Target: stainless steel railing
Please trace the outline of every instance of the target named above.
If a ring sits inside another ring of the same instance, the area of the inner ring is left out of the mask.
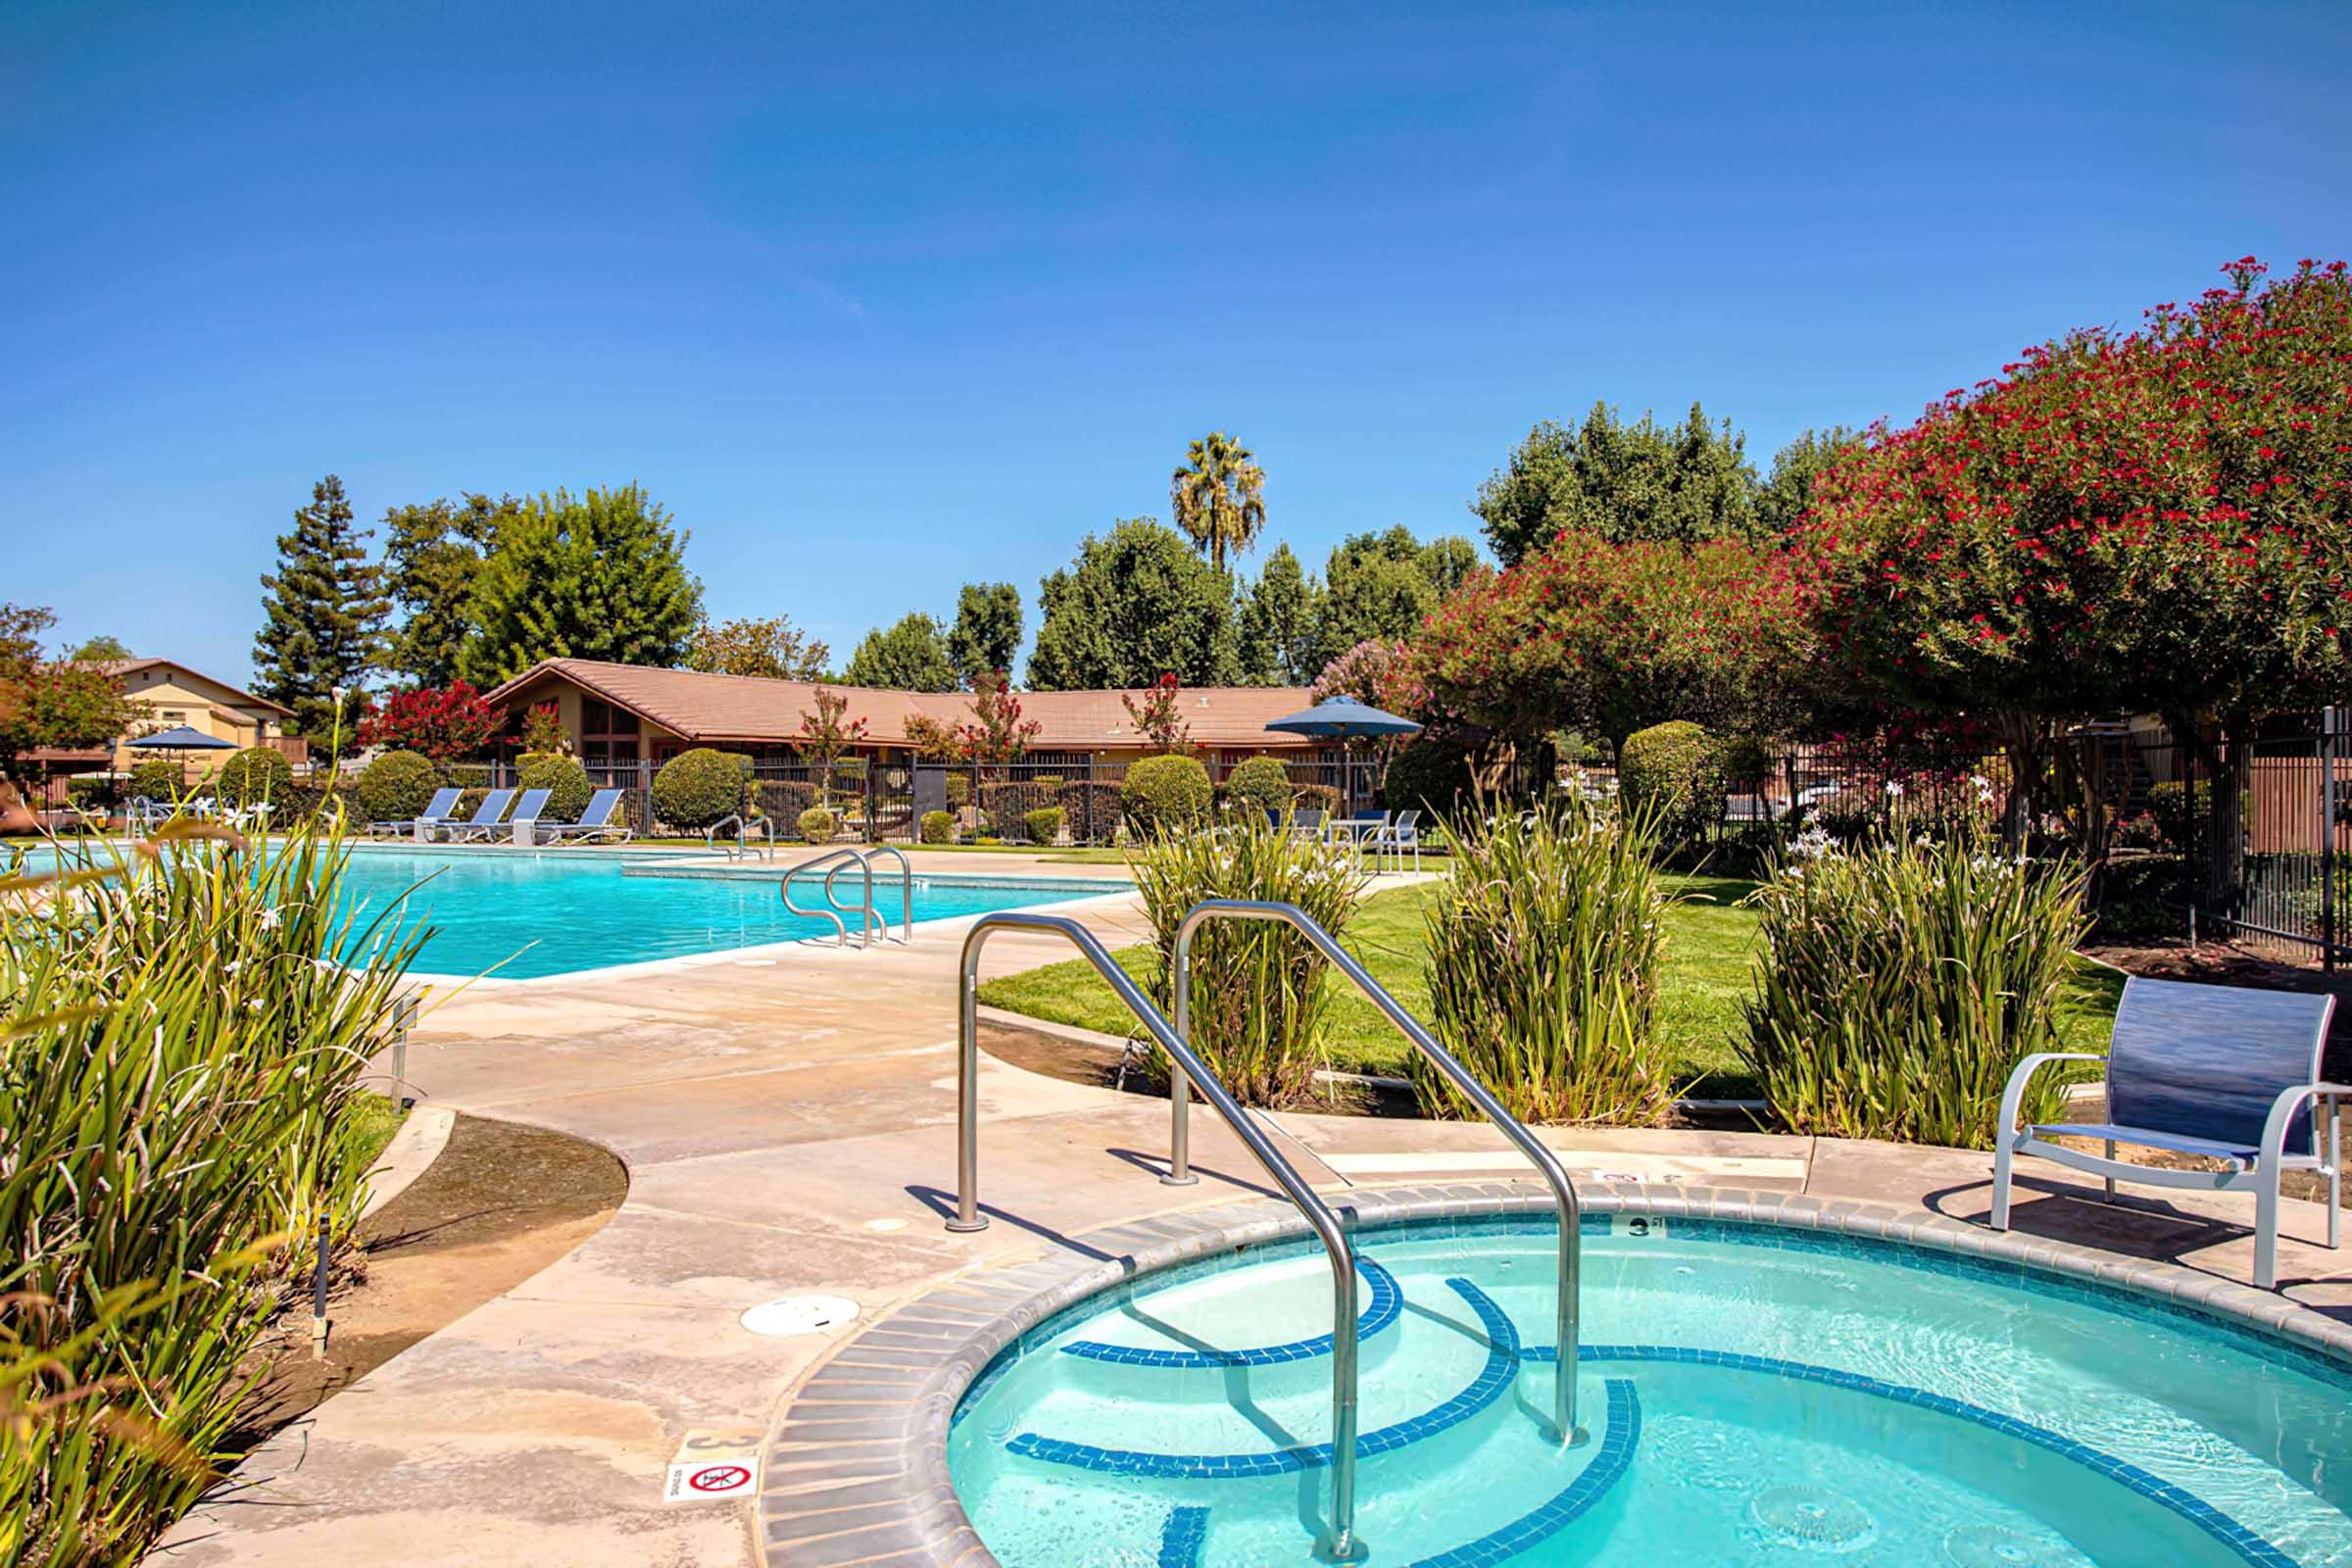
[[[903,894],[901,942],[911,944],[912,871],[907,858],[894,847],[880,846],[869,852],[847,846],[786,868],[779,887],[785,909],[800,916],[831,918],[838,929],[840,946],[848,945],[848,926],[841,916],[854,913],[859,916],[858,936],[860,948],[870,947],[877,929],[887,942],[890,926],[874,907],[872,855],[894,856],[901,865]],[[792,881],[830,867],[822,885],[824,907],[805,908],[792,899]],[[854,865],[861,872],[863,888],[861,904],[854,906],[842,902],[836,887],[838,877]]]
[[[761,858],[772,860],[775,853],[775,844],[773,818],[763,816],[747,821],[741,813],[732,813],[710,826],[706,833],[706,852],[717,853],[719,831],[731,824],[735,827],[735,841],[724,851],[730,860],[749,858],[754,854],[749,842],[755,822],[766,841]]]
[[[844,849],[787,868],[778,885],[783,906],[788,912],[806,917],[821,917],[831,919],[837,928],[839,946],[848,946],[848,928],[830,894],[830,878],[827,883],[825,907],[807,908],[795,903],[792,897],[792,883],[795,877],[810,872],[832,862],[857,854],[854,850]],[[866,926],[860,925],[860,947],[866,943]]]
[[[1217,899],[1202,901],[1188,911],[1176,930],[1172,967],[1173,1028],[1189,1044],[1190,966],[1192,943],[1201,926],[1215,919],[1276,921],[1297,929],[1406,1036],[1408,1040],[1532,1161],[1552,1191],[1558,1214],[1556,1343],[1554,1416],[1559,1441],[1570,1446],[1585,1439],[1576,1426],[1576,1377],[1579,1342],[1579,1279],[1581,1267],[1581,1206],[1573,1185],[1557,1158],[1346,952],[1325,928],[1297,906],[1286,903]],[[1170,1182],[1191,1182],[1189,1152],[1189,1048],[1183,1070],[1171,1074]]]
[[[1328,1253],[1333,1278],[1334,1347],[1333,1350],[1331,1501],[1324,1552],[1341,1561],[1352,1555],[1357,1422],[1358,1348],[1357,1281],[1353,1251],[1339,1219],[1189,1048],[1178,1025],[1170,1025],[1087,927],[1068,917],[1010,910],[984,914],[970,928],[962,952],[958,1016],[958,1155],[956,1214],[945,1224],[950,1232],[968,1233],[986,1229],[989,1220],[979,1210],[977,1150],[977,992],[979,959],[989,936],[1000,930],[1023,930],[1061,935],[1071,942],[1137,1017],[1177,1067],[1172,1080],[1178,1092],[1189,1082],[1223,1119],[1264,1172],[1300,1211]]]

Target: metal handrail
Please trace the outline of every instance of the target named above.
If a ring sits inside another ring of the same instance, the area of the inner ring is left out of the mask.
[[[1193,939],[1202,925],[1217,918],[1278,921],[1298,931],[1404,1034],[1406,1038],[1532,1161],[1551,1189],[1559,1215],[1554,1415],[1560,1442],[1571,1446],[1584,1440],[1576,1425],[1576,1374],[1579,1345],[1579,1279],[1581,1268],[1581,1205],[1571,1181],[1553,1152],[1539,1141],[1342,947],[1327,929],[1296,906],[1280,902],[1213,899],[1197,903],[1178,925],[1173,945],[1173,1022],[1176,1033],[1189,1041],[1190,959]],[[1187,1071],[1171,1074],[1170,1182],[1190,1182]]]
[[[958,1014],[958,1159],[956,1215],[945,1223],[950,1232],[968,1233],[986,1229],[989,1220],[979,1212],[977,1158],[977,979],[979,959],[988,937],[998,930],[1012,929],[1060,934],[1073,944],[1177,1065],[1176,1083],[1194,1083],[1267,1175],[1301,1212],[1328,1253],[1334,1281],[1332,1493],[1326,1554],[1342,1561],[1354,1554],[1352,1524],[1357,1441],[1358,1326],[1355,1259],[1341,1222],[1185,1043],[1180,1025],[1170,1025],[1090,930],[1070,917],[1013,910],[985,913],[972,926],[963,945]]]
[[[873,905],[871,856],[886,854],[896,857],[902,866],[903,904],[901,942],[911,944],[911,905],[912,877],[911,866],[904,853],[891,846],[876,846],[863,852],[851,847],[835,853],[855,860],[864,871],[865,892],[861,914],[861,946],[866,945],[867,935],[878,926],[888,941],[888,926]],[[851,906],[841,903],[834,891],[834,882],[849,865],[847,860],[827,875],[825,890],[828,903],[844,913],[851,912]]]
[[[780,895],[786,911],[806,917],[823,917],[833,920],[839,932],[839,945],[847,947],[848,928],[830,896],[830,877],[827,882],[827,907],[805,908],[793,903],[790,893],[791,883],[797,875],[814,870],[843,858],[860,858],[856,850],[844,849],[787,868],[779,884]],[[866,946],[866,928],[860,927],[860,947]]]
[[[766,839],[766,848],[761,858],[772,860],[774,857],[775,839],[773,819],[765,816],[748,819],[740,813],[732,813],[706,829],[706,847],[708,853],[716,853],[716,842],[719,830],[731,823],[736,827],[736,843],[725,853],[730,860],[751,858],[748,840],[753,824],[757,823]]]

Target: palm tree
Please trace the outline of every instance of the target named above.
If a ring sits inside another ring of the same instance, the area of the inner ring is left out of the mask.
[[[1238,553],[1249,550],[1264,526],[1263,474],[1250,450],[1221,430],[1192,442],[1186,464],[1173,471],[1170,500],[1177,523],[1210,558],[1213,564],[1222,571],[1228,550]]]

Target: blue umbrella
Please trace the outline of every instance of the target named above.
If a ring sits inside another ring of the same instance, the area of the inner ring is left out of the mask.
[[[181,724],[148,736],[135,739],[127,743],[132,749],[192,750],[237,749],[235,742],[215,737]]]
[[[1348,739],[1418,734],[1423,725],[1347,698],[1328,699],[1301,712],[1267,722],[1267,729],[1306,735]]]

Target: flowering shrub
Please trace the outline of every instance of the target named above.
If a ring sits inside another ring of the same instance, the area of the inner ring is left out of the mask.
[[[361,747],[408,750],[441,762],[471,758],[486,749],[504,726],[504,710],[486,703],[472,685],[461,679],[442,689],[419,687],[391,694],[381,710],[368,712],[359,723],[357,735]]]
[[[1431,714],[1430,693],[1406,641],[1372,638],[1355,644],[1326,665],[1313,684],[1313,696],[1318,703],[1335,697],[1349,698],[1398,715],[1417,719]]]
[[[1319,1056],[1316,1038],[1327,1005],[1326,961],[1304,937],[1288,926],[1268,922],[1211,921],[1194,939],[1189,1043],[1229,1091],[1246,1103],[1285,1106],[1309,1100]],[[1130,856],[1130,866],[1156,935],[1157,951],[1147,988],[1163,1012],[1173,1006],[1172,962],[1176,928],[1186,913],[1204,898],[1292,902],[1335,935],[1343,934],[1368,882],[1352,851],[1244,819],[1214,835],[1180,830],[1152,832]],[[1154,1049],[1152,1068],[1163,1081],[1169,1066]]]
[[[1122,693],[1121,701],[1138,734],[1154,753],[1190,755],[1195,749],[1189,727],[1178,710],[1180,683],[1171,671],[1165,674],[1139,699],[1133,695]]]
[[[1992,1143],[2000,1095],[2011,1069],[2029,1053],[2057,1049],[2056,1005],[2073,951],[2085,932],[2082,866],[2070,857],[2034,862],[2001,854],[1983,830],[1897,841],[1860,850],[1842,850],[1821,828],[1812,828],[1750,900],[1762,917],[1754,993],[1743,1002],[1742,1056],[1780,1120],[1800,1133],[1986,1148]],[[2056,1120],[2061,1090],[2056,1078],[2044,1078],[2026,1104],[2028,1120]]]
[[[1413,666],[1426,684],[1428,702],[1524,739],[1571,726],[1620,742],[1638,728],[1675,718],[1770,734],[1793,720],[1806,688],[1813,652],[1811,586],[1803,564],[1792,557],[1729,541],[1690,548],[1653,542],[1615,544],[1571,531],[1540,555],[1497,576],[1475,577],[1434,613],[1413,645]]]
[[[1656,1018],[1665,895],[1657,869],[1655,818],[1571,794],[1533,811],[1507,810],[1462,822],[1451,836],[1455,866],[1427,907],[1428,979],[1436,1033],[1447,1050],[1521,1119],[1545,1122],[1655,1124],[1671,1110],[1674,1096]],[[1411,1068],[1424,1104],[1434,1115],[1471,1115],[1457,1091],[1416,1054]]]

